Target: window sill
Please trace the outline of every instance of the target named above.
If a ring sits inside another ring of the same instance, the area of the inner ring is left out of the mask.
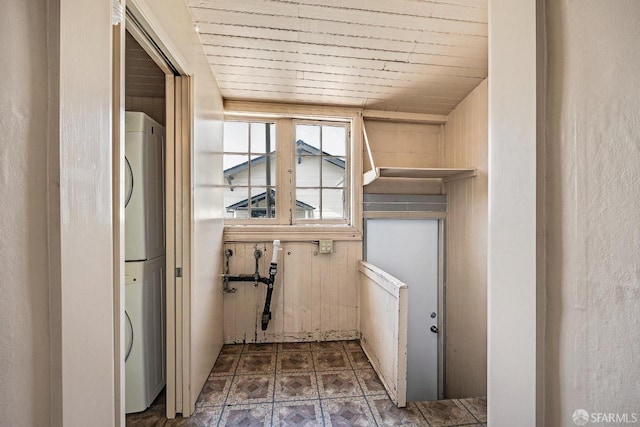
[[[322,225],[314,224],[312,225],[225,225],[223,238],[225,242],[244,242],[271,241],[277,239],[283,241],[304,241],[326,239],[326,240],[349,241],[362,241],[362,232],[353,226],[343,225]]]

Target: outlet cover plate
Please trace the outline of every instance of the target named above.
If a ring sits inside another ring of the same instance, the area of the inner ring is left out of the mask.
[[[320,240],[319,243],[319,253],[324,254],[328,254],[333,253],[333,241],[331,240]]]

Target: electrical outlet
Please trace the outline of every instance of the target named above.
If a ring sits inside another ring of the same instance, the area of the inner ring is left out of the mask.
[[[328,254],[333,252],[333,241],[331,240],[320,240],[319,243],[319,253],[324,254]]]

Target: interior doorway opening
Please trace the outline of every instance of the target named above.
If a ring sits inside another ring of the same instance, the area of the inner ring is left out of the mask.
[[[189,186],[190,126],[191,115],[190,104],[191,94],[188,74],[165,46],[135,2],[127,2],[125,27],[114,30],[114,206],[115,238],[114,271],[117,279],[114,287],[116,318],[116,352],[115,357],[117,417],[124,426],[126,414],[145,410],[164,388],[166,395],[166,417],[172,418],[181,413],[189,415],[193,410],[189,395],[188,358],[183,355],[190,345],[183,326],[184,300],[184,284],[189,278],[189,193],[183,189]],[[151,266],[150,254],[131,254],[130,245],[137,237],[144,249],[149,249],[149,241],[160,242],[161,254]],[[137,224],[130,217],[139,207],[128,205],[136,195],[136,190],[155,194],[142,195],[142,213],[138,212],[141,222]],[[140,159],[136,159],[130,138],[137,131],[143,135],[138,148]]]

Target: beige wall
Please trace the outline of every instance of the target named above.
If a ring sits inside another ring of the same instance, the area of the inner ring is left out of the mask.
[[[179,59],[192,77],[193,110],[194,120],[191,165],[192,169],[191,230],[191,285],[187,295],[190,301],[188,331],[191,343],[189,366],[191,400],[184,399],[189,405],[184,412],[191,412],[195,406],[195,401],[222,346],[223,340],[223,300],[221,279],[221,267],[223,220],[223,195],[220,187],[223,183],[222,164],[222,129],[223,112],[222,97],[203,50],[186,5],[182,0],[168,0],[156,1],[135,0],[131,1],[152,20],[158,24],[157,30],[164,36],[163,40],[171,50],[179,55]]]
[[[5,63],[5,77],[2,81],[0,117],[2,128],[0,192],[8,207],[0,212],[0,253],[5,266],[0,317],[4,332],[0,341],[0,385],[2,396],[3,425],[22,426],[114,426],[119,418],[115,412],[114,365],[112,176],[111,143],[111,2],[66,0],[49,2],[5,0],[0,18],[1,48]],[[195,75],[204,77],[195,79],[195,153],[209,153],[221,139],[222,102],[199,44],[200,59],[192,45],[176,40]],[[211,183],[204,178],[194,184],[193,228],[199,235],[195,240],[194,281],[211,284],[213,276],[220,273],[220,264],[210,262],[210,250],[221,252],[222,216],[221,198],[202,190]],[[212,290],[210,324],[220,326],[207,329],[210,347],[197,349],[211,361],[222,342],[222,301],[219,293]],[[174,27],[173,35],[187,28],[197,42],[190,19],[176,22],[176,10],[183,10],[182,17],[188,17],[185,4],[176,0],[161,19]],[[197,325],[192,332],[200,344],[203,326]],[[205,299],[195,291],[193,298]]]
[[[638,43],[640,39],[640,3],[632,0],[609,1],[590,0],[579,2],[547,2],[545,22],[547,27],[548,57],[546,100],[546,178],[545,189],[547,292],[546,358],[545,426],[572,426],[572,412],[580,408],[590,412],[639,413],[638,398],[640,394],[640,371],[638,363],[638,344],[640,340],[640,201],[638,184],[640,180],[640,122],[638,117],[640,86]]]
[[[386,121],[366,120],[365,125],[372,154],[376,167],[439,167],[442,162],[443,146],[443,140],[442,125],[437,124],[411,123],[406,123]],[[440,194],[443,188],[438,184],[399,178],[379,178],[372,183],[364,187],[363,193],[394,194]],[[369,171],[371,167],[368,153],[363,142],[363,172]]]
[[[0,378],[2,425],[44,426],[49,424],[50,414],[49,321],[49,280],[47,232],[47,135],[46,131],[47,103],[47,0],[12,0],[3,2],[0,17],[0,55],[5,58],[3,78],[0,83],[0,196],[4,206],[0,211],[0,257],[4,267],[4,275],[1,286],[0,321],[2,328],[0,343]]]
[[[487,80],[485,80],[461,102],[449,116],[445,128],[444,163],[441,167],[458,168],[477,168],[477,176],[469,179],[462,179],[445,184],[448,206],[446,237],[447,241],[446,274],[446,332],[445,397],[452,398],[486,396],[487,328],[487,210],[488,152]]]
[[[333,254],[318,254],[318,244],[308,241],[283,241],[278,260],[278,271],[271,304],[272,319],[266,332],[261,330],[261,317],[265,299],[266,287],[260,283],[256,288],[251,282],[229,283],[239,290],[235,293],[225,294],[225,310],[224,334],[226,343],[257,342],[267,342],[316,341],[342,339],[355,339],[358,335],[358,261],[362,259],[362,244],[361,240],[347,241],[335,240]],[[254,242],[228,243],[224,246],[234,251],[230,260],[230,275],[251,274],[255,271]],[[258,249],[267,249],[260,260],[260,275],[267,276],[273,246],[268,242],[258,242]],[[279,237],[277,231],[272,231],[273,237]]]

